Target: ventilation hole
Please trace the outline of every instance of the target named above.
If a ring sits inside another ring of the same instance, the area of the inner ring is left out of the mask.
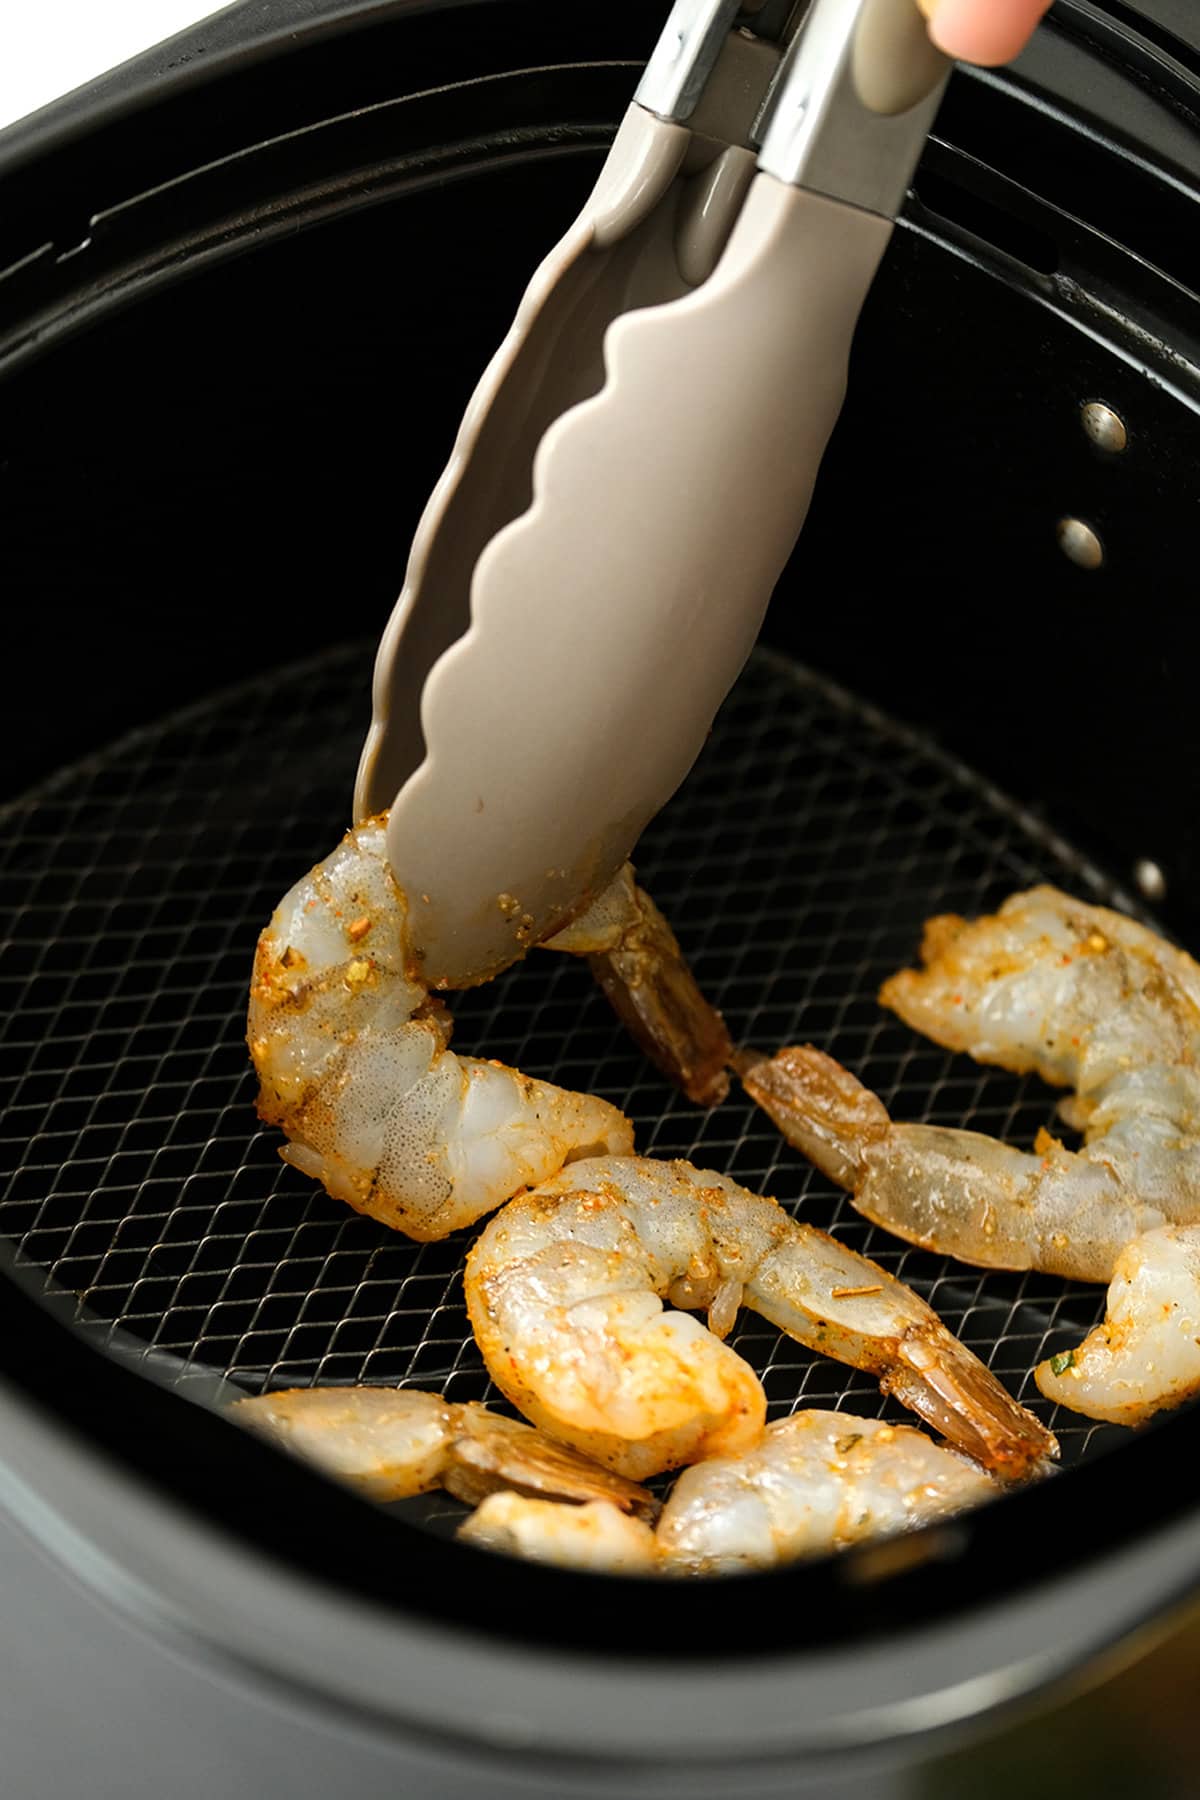
[[[953,181],[932,171],[922,171],[917,191],[919,200],[925,208],[947,222],[958,226],[1025,266],[1046,275],[1054,274],[1059,268],[1059,247],[1050,235],[1012,213]]]

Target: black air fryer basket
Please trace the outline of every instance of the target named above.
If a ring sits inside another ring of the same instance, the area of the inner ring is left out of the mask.
[[[665,12],[636,0],[242,6],[0,138],[0,544],[7,619],[0,1239],[13,1489],[36,1494],[49,1443],[91,1475],[59,1483],[27,1520],[62,1555],[84,1543],[214,1648],[409,1735],[521,1761],[564,1794],[594,1764],[649,1769],[660,1793],[752,1764],[768,1786],[851,1744],[883,1746],[1033,1693],[1193,1590],[1200,1577],[1200,1519],[1182,1472],[1196,1462],[1198,1418],[1189,1410],[1132,1437],[1042,1402],[1030,1371],[1102,1317],[1104,1291],[1036,1275],[981,1274],[872,1229],[738,1096],[709,1114],[690,1107],[632,1049],[581,966],[538,956],[455,1003],[457,1045],[622,1105],[644,1154],[687,1157],[779,1198],[907,1280],[1060,1436],[1067,1473],[881,1557],[873,1551],[760,1576],[671,1586],[669,1606],[621,1581],[515,1565],[454,1543],[454,1502],[371,1508],[245,1437],[219,1416],[236,1393],[320,1382],[402,1384],[494,1401],[461,1301],[464,1235],[416,1246],[338,1204],[277,1158],[277,1135],[257,1125],[243,1027],[253,941],[283,890],[341,835],[368,710],[371,654],[400,583],[408,540],[468,394],[534,266],[573,214],[597,169]],[[687,784],[643,839],[638,866],[736,1039],[765,1047],[811,1038],[851,1066],[895,1112],[1028,1142],[1053,1111],[1046,1089],[941,1052],[878,1008],[880,980],[911,960],[926,915],[987,910],[1014,889],[1047,879],[1200,946],[1196,573],[1200,390],[1200,33],[1186,6],[1064,0],[1014,71],[956,74],[857,338],[847,405],[764,637]],[[805,1404],[887,1412],[874,1385],[744,1315],[733,1342],[762,1375],[774,1418]],[[1123,450],[1084,430],[1089,402],[1121,421]],[[163,1539],[153,1578],[136,1565],[142,1518]],[[323,1655],[320,1603],[337,1622],[338,1656]]]

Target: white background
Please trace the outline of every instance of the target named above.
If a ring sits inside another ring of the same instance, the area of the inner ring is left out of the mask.
[[[0,129],[220,8],[223,0],[0,0]]]

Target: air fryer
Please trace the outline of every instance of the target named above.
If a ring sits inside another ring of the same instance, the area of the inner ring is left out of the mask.
[[[4,1407],[0,1492],[54,1604],[32,1601],[17,1660],[43,1684],[94,1641],[87,1679],[115,1696],[92,1747],[98,1792],[141,1792],[189,1708],[241,1707],[214,1772],[180,1753],[173,1792],[327,1792],[353,1775],[364,1794],[930,1792],[921,1769],[954,1738],[979,1744],[1169,1624],[1200,1582],[1200,1520],[1190,1488],[1198,1419],[1187,1409],[1134,1435],[1048,1406],[1030,1372],[1103,1316],[1104,1290],[1033,1274],[983,1273],[905,1246],[863,1221],[741,1097],[700,1112],[639,1058],[581,967],[539,955],[455,1002],[456,1044],[624,1106],[644,1154],[686,1157],[777,1197],[909,1281],[1062,1440],[1064,1473],[897,1547],[662,1589],[511,1562],[458,1544],[444,1496],[380,1510],[247,1437],[221,1415],[237,1394],[320,1382],[401,1384],[494,1401],[461,1301],[465,1234],[419,1246],[346,1209],[287,1166],[255,1116],[243,1021],[253,943],[281,893],[346,827],[375,645],[401,581],[408,540],[478,372],[505,328],[528,274],[586,194],[666,9],[616,1],[240,6],[0,137],[0,547],[6,603],[2,1236]],[[1045,879],[1200,944],[1200,837],[1193,814],[1197,413],[1200,408],[1200,38],[1182,6],[1063,0],[1012,71],[956,73],[856,339],[847,404],[765,631],[694,772],[639,845],[638,866],[736,1039],[765,1047],[810,1038],[855,1069],[895,1112],[1030,1142],[1053,1108],[1047,1090],[919,1041],[875,1002],[881,979],[910,960],[927,914],[987,910],[1011,890]],[[886,1411],[876,1386],[743,1315],[732,1342],[763,1376],[773,1418],[804,1404]]]

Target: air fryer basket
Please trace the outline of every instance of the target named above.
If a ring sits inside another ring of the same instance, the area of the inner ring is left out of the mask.
[[[443,9],[400,8],[373,31],[406,29],[406,80],[383,73],[366,28],[328,52],[325,106],[312,47],[275,69],[272,116],[251,129],[254,62],[227,72],[231,101],[211,130],[244,137],[205,159],[203,108],[185,97],[160,170],[71,214],[61,193],[37,243],[35,196],[17,167],[9,217],[6,533],[26,666],[54,685],[53,722],[35,693],[12,696],[13,758],[24,784],[3,815],[3,1256],[14,1274],[99,1347],[205,1397],[317,1382],[397,1383],[494,1400],[461,1305],[465,1235],[419,1247],[352,1213],[286,1166],[254,1116],[243,1016],[254,939],[284,888],[341,834],[366,716],[371,647],[398,585],[405,542],[466,393],[533,263],[585,190],[629,91],[648,26],[638,8],[479,8],[468,50]],[[1167,163],[1191,93],[1185,49],[1164,31],[1134,46],[1182,69],[1183,100],[1132,64],[1119,75],[1145,113],[1141,172],[1069,93],[1073,56],[1092,69],[1096,8],[1066,6],[1045,75],[958,77],[862,327],[847,404],[806,532],[757,650],[688,783],[643,839],[638,865],[737,1040],[766,1048],[811,1037],[858,1072],[899,1117],[965,1125],[1026,1143],[1053,1114],[1050,1093],[922,1042],[876,1005],[879,981],[911,959],[926,915],[990,908],[1012,889],[1045,879],[1189,937],[1200,918],[1193,826],[1173,797],[1198,741],[1184,698],[1191,686],[1197,332],[1190,266],[1198,188]],[[1101,1317],[1104,1291],[1033,1275],[983,1274],[907,1247],[868,1225],[739,1096],[707,1115],[690,1107],[638,1058],[575,962],[543,953],[455,1003],[457,1046],[608,1097],[631,1113],[643,1154],[687,1157],[770,1193],[904,1277],[1058,1434],[1071,1464],[1123,1436],[1042,1402],[1029,1371]],[[886,1411],[874,1384],[744,1316],[733,1342],[762,1375],[774,1417],[808,1404]],[[1087,400],[1104,400],[1129,425],[1124,456],[1096,449],[1079,422]],[[1057,526],[1074,515],[1096,528],[1106,562],[1086,571],[1062,555]],[[430,80],[458,54],[475,59],[465,87]],[[421,1501],[409,1510],[443,1530],[455,1509]]]
[[[243,686],[108,749],[13,808],[3,892],[10,932],[5,1068],[18,1082],[4,1132],[17,1169],[0,1210],[0,1228],[17,1253],[71,1293],[102,1335],[110,1324],[179,1362],[179,1374],[219,1374],[250,1390],[321,1382],[405,1383],[496,1402],[466,1320],[460,1274],[471,1232],[417,1246],[343,1207],[277,1158],[278,1133],[257,1126],[244,1040],[247,954],[279,895],[320,846],[336,842],[359,744],[369,656],[357,646]],[[909,957],[926,912],[984,910],[1013,888],[1047,878],[1104,903],[1131,903],[1099,870],[970,771],[779,654],[760,651],[728,702],[698,769],[641,845],[640,873],[674,918],[700,977],[739,1041],[771,1045],[813,1036],[854,1067],[900,1117],[956,1123],[1026,1140],[1053,1117],[1053,1095],[924,1045],[874,1003],[880,981]],[[570,1087],[593,1089],[628,1110],[645,1154],[687,1157],[777,1196],[909,1281],[1058,1433],[1071,1460],[1101,1434],[1084,1418],[1041,1402],[1029,1373],[1042,1356],[1075,1340],[1102,1312],[1104,1291],[1036,1275],[986,1275],[906,1247],[865,1221],[787,1147],[765,1118],[741,1097],[706,1115],[679,1099],[628,1043],[581,965],[546,954],[455,1003],[458,1042]],[[877,1413],[883,1405],[873,1380],[805,1350],[752,1315],[744,1315],[733,1344],[763,1375],[775,1417],[809,1403]]]

